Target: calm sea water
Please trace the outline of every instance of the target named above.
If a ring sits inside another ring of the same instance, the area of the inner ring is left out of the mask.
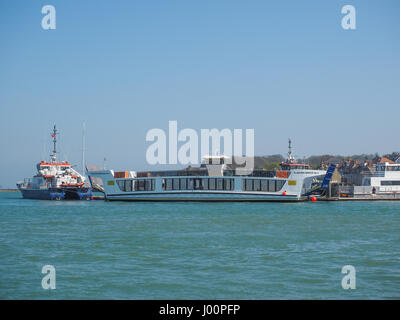
[[[372,299],[400,298],[400,202],[240,203],[126,203],[95,201],[70,201],[60,202],[25,200],[17,193],[0,193],[0,299],[7,299]],[[56,290],[44,290],[41,285],[43,266],[50,264],[56,268]],[[356,270],[356,290],[344,290],[341,285],[343,265],[353,265]]]

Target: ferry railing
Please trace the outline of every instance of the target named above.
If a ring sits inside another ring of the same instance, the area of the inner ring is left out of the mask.
[[[268,177],[272,178],[276,176],[276,172],[275,171],[263,170],[254,170],[249,174],[243,176],[250,177]],[[232,170],[234,169],[230,170],[224,170],[224,176],[239,176],[236,174],[236,170]]]

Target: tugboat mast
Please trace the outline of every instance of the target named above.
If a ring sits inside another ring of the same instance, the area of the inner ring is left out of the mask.
[[[55,163],[56,161],[56,141],[57,143],[56,137],[57,135],[56,124],[54,124],[53,133],[51,135],[53,138],[53,152],[51,156],[52,163]]]
[[[86,176],[85,171],[86,166],[85,159],[85,132],[86,130],[85,121],[83,121],[82,130],[82,175]]]
[[[288,143],[289,141],[288,154],[288,161],[289,163],[293,163],[294,162],[294,158],[292,154],[291,140],[289,137]]]

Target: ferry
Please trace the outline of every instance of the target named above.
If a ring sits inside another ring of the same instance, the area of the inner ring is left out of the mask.
[[[53,143],[54,147],[51,156],[51,161],[49,162],[42,161],[37,164],[37,174],[31,179],[25,179],[24,182],[18,182],[17,186],[23,197],[29,199],[54,200],[62,200],[66,199],[75,200],[91,200],[92,197],[91,188],[87,182],[85,177],[72,168],[71,164],[67,161],[57,163],[56,141],[58,131],[55,124],[51,135],[53,139]]]
[[[311,169],[308,164],[297,162],[292,155],[290,138],[288,159],[280,164],[280,169],[274,171],[254,170],[245,175],[236,169],[232,170],[226,162],[227,157],[217,155],[205,156],[200,167],[190,167],[180,170],[139,172],[131,171],[116,172],[112,170],[88,170],[88,176],[93,188],[103,192],[105,200],[112,201],[294,201],[294,202],[307,200],[312,194],[327,187],[334,168],[327,171]]]
[[[375,167],[375,171],[372,176],[367,176],[363,178],[362,182],[362,186],[369,186],[373,193],[381,194],[388,193],[400,193],[400,164],[398,159],[395,163],[387,159],[386,161],[378,162]]]

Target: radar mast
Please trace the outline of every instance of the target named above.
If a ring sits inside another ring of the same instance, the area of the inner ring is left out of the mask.
[[[55,163],[56,161],[56,145],[57,139],[56,141],[57,134],[58,132],[56,128],[56,124],[54,124],[53,131],[53,133],[51,135],[53,139],[53,152],[51,156],[52,163]]]

